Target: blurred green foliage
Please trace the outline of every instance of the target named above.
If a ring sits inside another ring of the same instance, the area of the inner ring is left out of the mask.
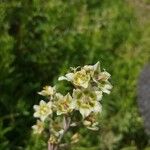
[[[114,86],[111,96],[104,96],[103,105],[103,114],[100,116],[101,128],[100,133],[90,132],[84,129],[80,131],[81,135],[81,141],[71,149],[75,150],[121,150],[142,150],[148,146],[148,137],[144,131],[142,118],[140,117],[136,99],[136,88],[138,76],[144,64],[150,60],[149,40],[150,28],[148,25],[142,30],[135,17],[133,9],[128,3],[122,0],[72,0],[68,1],[62,0],[50,0],[46,1],[42,0],[12,0],[8,1],[0,2],[0,150],[35,150],[46,149],[46,143],[39,137],[33,137],[31,127],[34,123],[32,106],[42,98],[38,96],[36,92],[40,90],[42,86],[56,83],[58,76],[64,73],[71,66],[75,66],[87,64],[93,64],[99,61],[102,63],[102,68],[106,68],[112,75],[112,82]],[[66,87],[61,85],[62,91]]]

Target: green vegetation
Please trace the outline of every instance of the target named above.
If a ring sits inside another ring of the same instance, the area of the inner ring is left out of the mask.
[[[103,106],[103,112],[100,117],[101,129],[99,133],[86,130],[81,130],[81,141],[75,146],[71,150],[134,150],[138,149],[142,150],[148,147],[148,136],[144,133],[143,123],[137,105],[136,89],[138,76],[144,64],[150,60],[150,21],[144,25],[140,25],[133,8],[126,2],[122,0],[72,0],[68,1],[62,0],[50,0],[46,1],[38,0],[12,0],[8,1],[0,2],[0,150],[37,150],[46,149],[46,143],[39,137],[33,137],[31,127],[35,121],[32,116],[33,112],[33,104],[38,103],[41,97],[37,95],[36,91],[40,91],[43,86],[49,84],[55,84],[59,74],[64,74],[69,67],[88,64],[94,64],[99,60],[112,76],[111,82],[114,87],[110,96],[105,95],[102,102]],[[61,86],[62,91],[68,87]]]

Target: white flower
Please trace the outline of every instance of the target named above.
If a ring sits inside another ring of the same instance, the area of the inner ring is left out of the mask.
[[[58,93],[57,95],[56,93],[56,102],[54,103],[57,113],[57,115],[66,114],[71,112],[72,110],[71,106],[70,108],[72,102],[72,98],[68,92],[68,94],[64,96]]]
[[[87,73],[86,75],[86,71],[82,69],[81,71],[77,71],[74,75],[73,82],[76,86],[80,86],[86,88],[88,87],[90,79],[90,77]]]
[[[93,77],[93,81],[97,83],[100,82],[107,82],[108,80],[111,76],[108,72],[104,71],[102,72],[100,72],[94,75]]]
[[[109,94],[111,89],[112,89],[112,86],[109,81],[108,81],[111,76],[108,72],[104,70],[102,73],[100,70],[100,66],[99,62],[97,63],[93,66],[93,71],[94,69],[93,73],[94,72],[92,77],[93,81],[94,82],[95,82],[100,90],[105,93]]]
[[[35,134],[41,134],[44,129],[44,123],[42,121],[38,120],[37,121],[36,125],[33,125],[32,127],[34,135]]]
[[[99,129],[98,126],[98,122],[96,122],[96,113],[92,113],[87,117],[86,117],[84,121],[83,122],[83,123],[87,128],[91,130],[95,130],[95,131]]]
[[[43,90],[40,92],[38,92],[39,95],[46,96],[52,96],[56,91],[55,87],[47,86],[43,87]]]
[[[91,112],[101,112],[101,105],[98,100],[101,100],[99,99],[100,97],[100,93],[97,94],[95,91],[90,90],[86,90],[82,91],[82,90],[77,89],[73,91],[73,102],[72,107],[73,105],[75,109],[78,110],[79,110],[79,111],[83,117],[84,118],[88,116],[88,114],[89,116]]]
[[[34,111],[35,109],[34,117],[39,118],[43,121],[51,114],[52,114],[52,102],[50,102],[46,103],[45,101],[41,100],[39,105],[34,105]]]
[[[108,72],[104,71],[100,73],[98,77],[98,80],[107,81],[108,81],[108,80],[111,76]]]
[[[105,93],[110,94],[110,90],[111,90],[113,86],[111,85],[109,81],[105,82],[102,82],[98,84],[98,87]]]
[[[59,77],[58,81],[59,80],[66,80],[72,82],[75,86],[84,87],[82,88],[87,88],[89,84],[90,79],[90,75],[86,73],[87,72],[83,69],[79,71],[77,71],[74,73],[69,73],[64,76]]]

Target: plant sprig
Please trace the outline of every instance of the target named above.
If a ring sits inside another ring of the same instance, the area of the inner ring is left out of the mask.
[[[102,110],[102,106],[100,102],[103,96],[103,92],[109,94],[112,87],[109,81],[108,81],[111,75],[105,71],[101,71],[99,61],[94,65],[87,65],[83,67],[71,68],[71,71],[64,76],[58,78],[59,81],[65,80],[73,84],[74,88],[72,93],[68,93],[64,95],[57,91],[57,87],[47,86],[43,87],[42,91],[37,93],[45,97],[46,97],[47,101],[41,100],[39,105],[34,105],[34,111],[35,109],[34,117],[38,119],[36,125],[32,126],[34,133],[38,134],[42,134],[46,130],[48,129],[49,133],[48,132],[49,137],[48,142],[48,150],[57,150],[62,143],[61,142],[65,134],[71,126],[77,126],[79,121],[86,127],[91,130],[98,130],[97,116]],[[81,114],[81,117],[75,119],[77,120],[72,119],[77,112]],[[76,142],[78,137],[73,138],[72,144]]]

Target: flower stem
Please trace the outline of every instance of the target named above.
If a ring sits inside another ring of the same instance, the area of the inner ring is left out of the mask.
[[[70,126],[71,120],[71,118],[70,117],[66,117],[65,115],[63,123],[64,127],[64,131],[62,135],[59,137],[58,144],[53,144],[49,142],[48,143],[48,150],[58,150],[58,148],[63,137],[65,133],[66,133]]]
[[[54,144],[51,144],[49,141],[48,144],[48,150],[58,150],[58,145]]]

